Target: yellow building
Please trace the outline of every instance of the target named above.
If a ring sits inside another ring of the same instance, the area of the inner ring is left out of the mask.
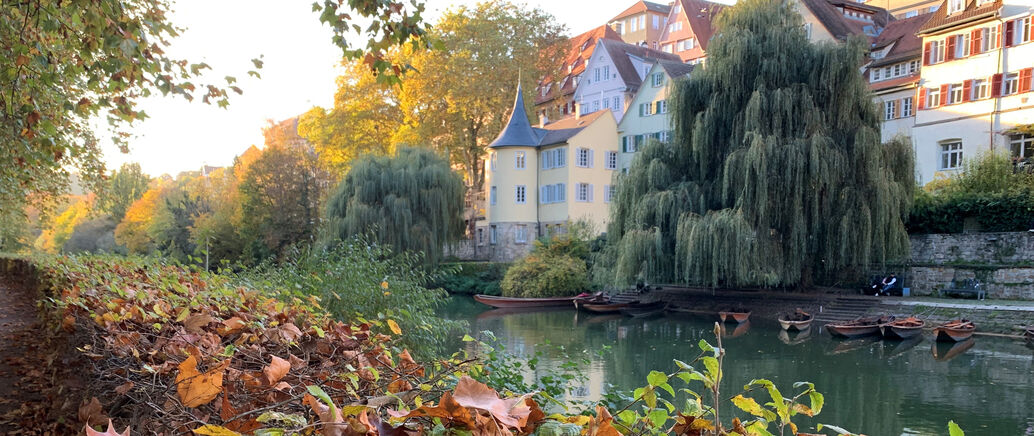
[[[613,177],[618,167],[618,145],[616,120],[610,111],[599,111],[586,115],[574,117],[537,127],[531,126],[526,111],[519,86],[509,121],[497,138],[491,143],[485,182],[486,220],[479,223],[476,232],[476,244],[488,247],[489,258],[494,261],[511,261],[528,253],[534,239],[562,231],[569,222],[583,219],[592,223],[597,232],[604,231],[609,215],[609,203],[614,192]]]

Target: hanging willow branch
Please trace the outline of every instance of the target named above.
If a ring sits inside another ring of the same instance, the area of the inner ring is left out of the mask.
[[[650,143],[635,159],[628,174],[620,179],[604,262],[619,284],[641,277],[656,282],[677,282],[713,286],[809,286],[815,279],[829,279],[842,271],[906,255],[909,244],[903,221],[910,210],[913,185],[913,158],[910,144],[901,138],[881,145],[879,112],[859,71],[866,48],[861,39],[842,44],[812,44],[807,41],[800,18],[791,5],[767,0],[742,0],[717,18],[718,32],[709,45],[708,63],[695,71],[689,79],[677,82],[668,100],[673,112],[674,140],[669,144]]]
[[[328,203],[327,214],[331,235],[343,239],[356,235],[370,234],[379,242],[391,245],[396,251],[419,251],[424,253],[429,262],[437,264],[446,245],[459,239],[464,230],[462,218],[464,187],[462,180],[450,167],[446,161],[430,150],[418,148],[400,148],[394,156],[367,155],[357,160]]]

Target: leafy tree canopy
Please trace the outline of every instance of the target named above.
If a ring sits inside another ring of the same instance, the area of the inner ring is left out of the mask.
[[[462,181],[445,160],[430,149],[403,147],[393,156],[367,155],[358,159],[328,201],[327,215],[329,235],[343,240],[354,236],[370,234],[375,242],[390,245],[396,252],[411,251],[423,252],[430,263],[439,263],[445,245],[458,239],[463,233],[462,213],[464,205],[464,187]]]
[[[791,2],[742,0],[717,17],[718,32],[709,45],[708,64],[676,84],[669,101],[673,112],[674,142],[647,146],[635,159],[628,175],[621,179],[608,235],[609,266],[618,281],[628,282],[639,276],[655,281],[682,282],[714,286],[809,286],[813,278],[826,278],[849,267],[878,262],[907,253],[908,240],[904,225],[911,203],[914,181],[911,145],[901,140],[880,144],[879,117],[872,96],[857,69],[867,49],[859,40],[844,44],[810,44],[805,36],[800,17]]]
[[[113,170],[107,181],[105,188],[99,195],[97,200],[99,209],[103,212],[107,213],[117,222],[121,221],[130,205],[142,196],[147,189],[150,182],[150,177],[143,173],[138,163],[124,164],[117,172]]]

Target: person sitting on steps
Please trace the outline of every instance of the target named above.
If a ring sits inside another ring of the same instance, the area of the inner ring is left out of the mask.
[[[877,295],[890,295],[890,290],[896,286],[897,282],[896,274],[892,272],[892,273],[881,282],[882,287],[881,288]]]

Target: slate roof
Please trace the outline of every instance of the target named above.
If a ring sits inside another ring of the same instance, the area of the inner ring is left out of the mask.
[[[489,148],[496,148],[514,146],[538,147],[562,143],[574,136],[605,113],[610,111],[599,111],[580,117],[572,117],[548,124],[541,128],[531,126],[525,110],[520,84],[518,86],[517,93],[508,123],[494,141],[490,143]]]
[[[635,56],[645,60],[654,62],[663,61],[679,62],[681,61],[678,55],[673,54],[649,48],[612,40],[601,40],[600,43],[608,53],[626,87],[631,90],[636,89],[641,84],[641,80],[637,71],[629,56]]]
[[[883,58],[875,60],[871,66],[876,67],[895,63],[922,56],[922,38],[917,35],[919,30],[934,14],[929,13],[909,18],[891,21],[880,35],[873,41],[873,49],[878,50],[893,44],[891,48]]]
[[[652,11],[664,14],[669,14],[671,6],[667,5],[640,0],[627,9],[610,20],[610,22],[616,21],[626,17],[647,11]]]
[[[955,14],[948,15],[946,2],[941,4],[939,8],[931,14],[932,18],[920,29],[919,34],[924,34],[933,33],[944,29],[989,17],[997,17],[1003,5],[1003,0],[996,0],[982,5],[978,7],[975,0],[968,0],[963,11]]]
[[[809,9],[819,22],[838,40],[845,40],[854,35],[863,35],[872,39],[872,36],[866,33],[865,28],[870,25],[876,30],[885,28],[892,19],[885,9],[845,0],[801,0],[802,4]],[[873,14],[873,22],[868,22],[845,17],[842,11],[837,8],[850,8],[868,12]]]
[[[658,63],[670,77],[675,78],[681,77],[689,74],[695,67],[695,65],[687,64],[679,62],[663,61],[658,62]]]

